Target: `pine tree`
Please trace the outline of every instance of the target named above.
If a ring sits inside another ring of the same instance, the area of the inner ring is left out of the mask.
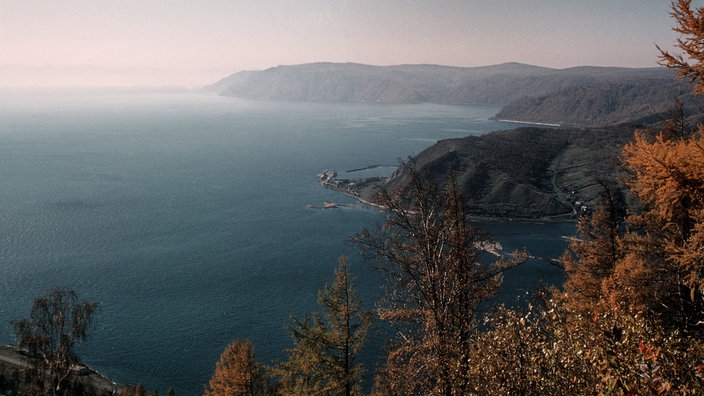
[[[356,360],[370,326],[372,318],[370,312],[361,309],[361,303],[357,297],[347,261],[344,256],[340,258],[333,283],[324,287],[318,294],[318,303],[323,310],[323,316],[315,314],[305,316],[302,320],[294,317],[288,328],[294,340],[295,346],[288,351],[288,361],[282,363],[276,370],[280,378],[280,386],[285,394],[298,395],[349,395],[359,393],[359,387],[364,368]]]

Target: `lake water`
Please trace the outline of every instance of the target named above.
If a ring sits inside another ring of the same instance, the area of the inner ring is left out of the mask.
[[[163,393],[172,385],[179,395],[200,395],[223,348],[235,338],[249,338],[255,346],[258,360],[266,363],[279,358],[292,341],[283,326],[291,315],[317,310],[316,291],[331,280],[340,254],[349,256],[360,294],[370,309],[381,292],[380,277],[347,241],[349,236],[384,220],[376,210],[347,208],[321,210],[308,207],[327,201],[353,203],[350,199],[318,186],[316,174],[325,169],[348,170],[373,165],[396,165],[400,159],[417,153],[441,138],[458,137],[514,127],[489,120],[497,108],[431,105],[370,105],[259,103],[201,93],[173,91],[4,90],[0,90],[0,344],[15,342],[10,320],[27,317],[34,298],[58,287],[68,287],[101,304],[90,338],[81,348],[82,360],[117,382],[142,383]],[[561,272],[543,259],[558,257],[565,246],[562,236],[574,233],[573,224],[505,223],[484,224],[508,250],[525,246],[539,258],[507,274],[502,300],[512,302],[515,296],[539,283],[560,283]]]

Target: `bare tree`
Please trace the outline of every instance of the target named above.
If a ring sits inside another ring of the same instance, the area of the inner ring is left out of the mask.
[[[518,253],[508,260],[484,264],[480,259],[481,247],[489,242],[484,233],[469,225],[463,201],[457,190],[452,175],[444,188],[422,175],[411,163],[401,166],[409,182],[406,192],[384,193],[378,199],[389,210],[385,225],[377,232],[373,233],[366,230],[355,238],[363,249],[377,260],[390,281],[387,295],[379,309],[379,317],[396,325],[396,339],[391,348],[384,371],[377,385],[385,388],[381,392],[392,394],[460,395],[471,393],[473,388],[469,378],[471,340],[476,336],[476,317],[481,304],[493,296],[501,284],[503,271],[523,261],[526,255]]]
[[[33,362],[37,375],[42,379],[43,391],[53,395],[61,386],[62,381],[69,375],[72,365],[79,362],[79,358],[75,351],[76,345],[87,338],[89,327],[99,304],[86,301],[81,301],[74,290],[56,289],[48,295],[35,299],[30,314],[30,318],[13,321],[17,342],[18,349],[24,351],[34,358]]]

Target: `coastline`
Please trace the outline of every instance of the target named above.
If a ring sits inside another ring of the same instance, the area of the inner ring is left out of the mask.
[[[347,179],[336,179],[337,173],[336,171],[325,170],[317,175],[319,179],[319,184],[323,187],[353,198],[362,204],[371,207],[382,210],[387,210],[385,206],[373,202],[372,198],[374,194],[389,178],[378,176],[365,178]],[[349,205],[342,205],[325,201],[322,208],[333,208],[341,206],[351,206]],[[362,169],[370,169],[380,166],[376,165],[371,167],[359,168]]]
[[[560,127],[564,125],[562,125],[558,123],[536,122],[530,121],[525,121],[506,119],[496,119],[496,121],[501,122],[513,123],[527,125],[547,126],[554,127]]]
[[[69,377],[76,379],[85,385],[89,385],[97,390],[111,394],[116,394],[128,386],[118,384],[91,368],[84,364],[80,363],[72,367]],[[32,358],[17,350],[17,348],[11,345],[0,345],[0,374],[4,374],[6,378],[11,378],[5,374],[15,372],[21,372],[31,367],[33,362]],[[18,381],[22,382],[22,378],[18,376]],[[5,389],[0,388],[0,393]],[[11,384],[6,382],[6,386]]]
[[[373,195],[381,190],[389,177],[376,177],[353,179],[336,179],[337,172],[325,170],[318,175],[319,179],[319,184],[323,187],[353,198],[365,206],[377,209],[385,212],[388,208],[383,205],[373,202]],[[579,219],[572,213],[564,213],[566,214],[535,218],[515,216],[507,217],[473,214],[468,214],[468,220],[475,222],[508,222],[531,223],[574,223]],[[333,202],[324,202],[322,206],[308,205],[310,208],[331,209],[341,207],[348,207],[359,208],[359,206],[347,204],[340,204]]]

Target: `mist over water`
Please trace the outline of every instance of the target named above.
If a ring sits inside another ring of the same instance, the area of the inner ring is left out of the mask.
[[[281,351],[292,344],[284,326],[290,315],[317,310],[316,292],[332,279],[339,255],[348,255],[359,291],[369,309],[381,293],[381,278],[347,241],[349,236],[384,220],[376,210],[345,208],[323,210],[307,207],[327,201],[352,203],[351,199],[319,187],[315,174],[325,169],[350,170],[373,165],[396,165],[399,159],[419,152],[437,140],[514,127],[488,120],[498,109],[425,104],[399,105],[260,103],[185,91],[14,90],[0,90],[0,343],[14,343],[10,320],[27,317],[34,298],[58,287],[68,287],[101,304],[90,339],[80,350],[84,361],[117,382],[140,383],[163,392],[172,385],[180,395],[200,394],[223,348],[235,338],[248,338],[255,344],[258,360],[266,363],[283,356]],[[561,237],[575,232],[571,224],[490,223],[486,225],[507,250],[526,246],[540,258],[558,257],[565,245]],[[560,272],[542,260],[536,260],[506,276],[506,302],[534,284],[560,282]]]

